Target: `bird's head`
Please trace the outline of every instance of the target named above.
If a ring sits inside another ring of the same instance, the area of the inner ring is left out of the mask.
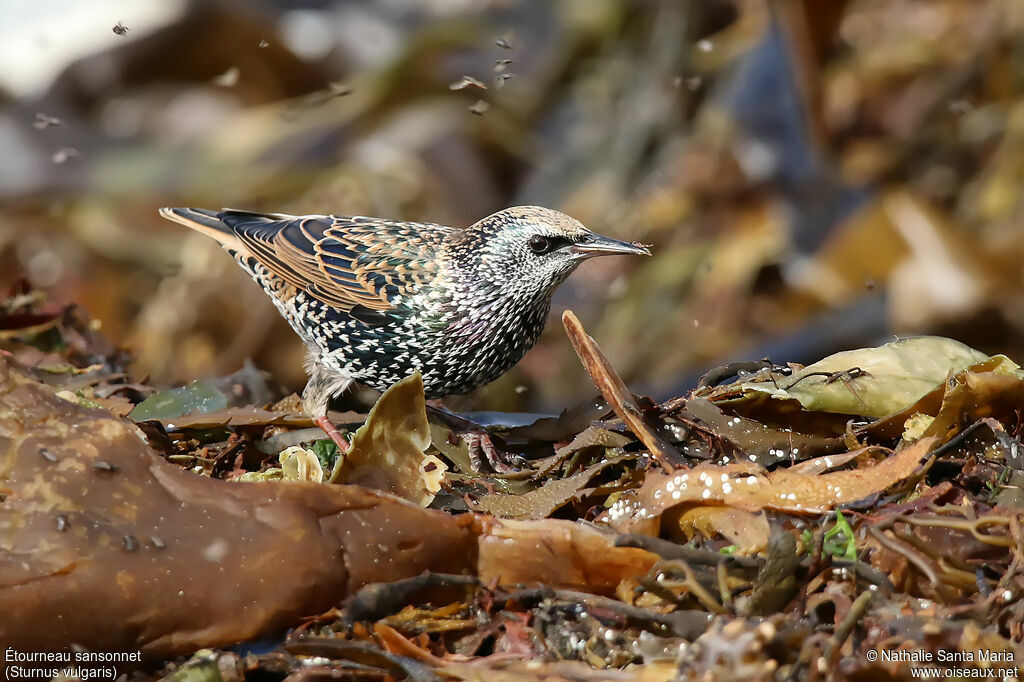
[[[499,287],[550,294],[582,261],[596,256],[629,254],[651,255],[647,247],[606,237],[592,232],[572,217],[554,210],[533,206],[519,206],[502,210],[479,221],[465,231],[473,244],[462,257],[472,258],[476,276],[482,278]]]

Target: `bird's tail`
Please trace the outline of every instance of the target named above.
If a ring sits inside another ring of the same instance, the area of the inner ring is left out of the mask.
[[[160,215],[169,220],[179,223],[206,235],[214,239],[227,248],[237,248],[240,241],[238,236],[230,226],[224,223],[222,219],[223,213],[206,209],[166,207],[159,210]]]

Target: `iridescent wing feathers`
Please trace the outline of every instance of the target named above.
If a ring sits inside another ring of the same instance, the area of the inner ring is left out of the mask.
[[[290,285],[369,324],[382,324],[388,315],[401,315],[404,301],[438,276],[439,253],[446,238],[459,231],[453,228],[427,223],[401,223],[366,217],[307,216],[298,217],[279,214],[261,214],[230,210],[216,212],[199,209],[172,209],[161,209],[162,215],[213,237],[227,249],[255,259],[271,273]]]

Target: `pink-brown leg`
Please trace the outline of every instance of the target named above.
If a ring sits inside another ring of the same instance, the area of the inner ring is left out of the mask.
[[[499,451],[486,432],[466,432],[462,436],[468,447],[471,464],[477,471],[483,471],[483,461],[486,461],[492,470],[500,474],[518,473],[526,463],[516,455]]]
[[[326,415],[313,419],[314,423],[322,429],[326,434],[336,445],[341,454],[346,454],[351,447],[343,435],[329,419]]]

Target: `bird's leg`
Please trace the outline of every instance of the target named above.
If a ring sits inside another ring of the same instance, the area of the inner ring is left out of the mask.
[[[498,450],[490,436],[482,426],[444,407],[439,399],[433,398],[427,401],[427,413],[448,429],[459,434],[466,446],[469,456],[469,463],[475,471],[483,471],[485,461],[495,473],[515,473],[522,470],[525,465],[524,459],[512,453],[506,454]]]
[[[326,415],[313,418],[314,423],[322,429],[326,434],[336,445],[341,454],[346,454],[350,447],[348,442],[337,428]]]
[[[524,459],[513,453],[502,453],[494,444],[490,436],[482,426],[449,410],[437,399],[427,400],[428,413],[449,429],[458,434],[467,446],[471,467],[478,472],[485,471],[484,460],[494,472],[504,474],[520,472],[525,465]]]
[[[325,371],[322,366],[311,357],[307,363],[310,377],[302,395],[303,409],[337,446],[340,453],[344,454],[350,449],[350,445],[340,431],[330,420],[327,415],[329,402],[332,397],[341,393],[353,383],[352,379],[336,373]]]
[[[520,472],[524,463],[518,455],[500,452],[495,446],[488,433],[480,431],[471,431],[462,434],[462,438],[467,445],[471,464],[476,471],[483,471],[484,459],[495,473],[504,474]]]

